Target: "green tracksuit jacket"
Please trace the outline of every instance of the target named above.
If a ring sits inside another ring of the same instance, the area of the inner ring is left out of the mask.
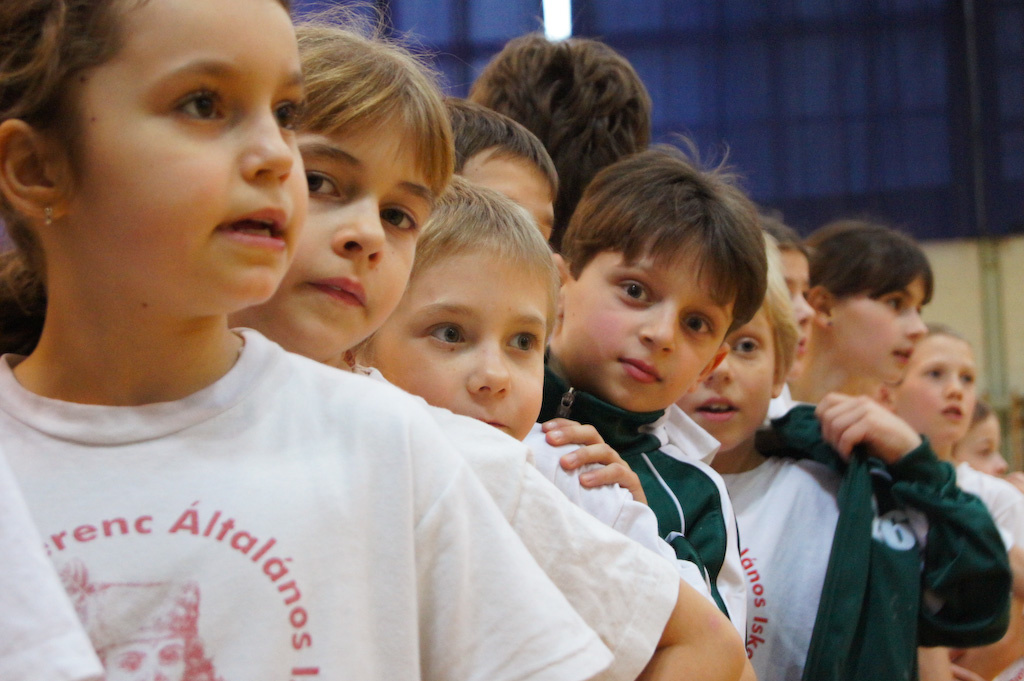
[[[891,466],[857,451],[847,463],[824,441],[812,406],[798,405],[758,438],[757,448],[763,455],[815,460],[834,469],[843,477],[838,494],[839,517],[803,676],[804,681],[846,681],[917,680],[917,646],[974,646],[997,641],[1005,632],[1008,623],[1011,576],[1004,544],[987,510],[978,498],[957,488],[954,467],[937,459],[926,442]]]

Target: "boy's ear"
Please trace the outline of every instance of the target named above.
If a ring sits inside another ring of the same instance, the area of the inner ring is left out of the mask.
[[[821,285],[810,288],[805,295],[807,301],[814,311],[813,322],[822,326],[831,326],[831,320],[832,310],[835,304],[835,298],[832,293]]]
[[[894,388],[896,387],[885,383],[882,383],[878,388],[874,397],[875,400],[891,411],[895,411],[895,401]]]
[[[558,271],[561,284],[563,285],[572,278],[569,268],[564,258],[558,253],[552,252],[551,257]]]
[[[55,144],[31,126],[18,119],[9,119],[0,124],[0,190],[18,213],[27,217],[37,217],[39,222],[43,222],[46,209],[50,207],[52,214],[61,212],[64,195],[64,181],[66,177],[63,156],[56,151]]]
[[[712,360],[704,367],[699,376],[689,388],[687,392],[692,392],[696,390],[711,373],[718,367],[728,354],[730,347],[724,340]]]
[[[786,383],[784,377],[783,379],[773,383],[772,390],[771,394],[772,398],[778,398],[782,393],[784,387]]]
[[[549,335],[549,338],[559,331],[562,320],[564,316],[564,304],[565,286],[572,278],[567,264],[562,256],[558,253],[552,252],[551,257],[558,271],[561,285],[558,292],[554,327],[552,331]]]

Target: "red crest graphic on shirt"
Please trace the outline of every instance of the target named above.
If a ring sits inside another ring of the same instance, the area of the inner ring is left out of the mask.
[[[212,660],[206,656],[198,631],[200,592],[195,582],[113,583],[90,581],[87,569],[79,562],[72,562],[61,571],[61,578],[79,616],[107,672],[107,681],[223,681],[216,675]]]

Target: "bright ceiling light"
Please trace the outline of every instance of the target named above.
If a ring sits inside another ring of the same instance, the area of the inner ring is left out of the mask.
[[[572,19],[571,0],[542,0],[545,34],[549,40],[562,40],[568,38],[572,35]]]

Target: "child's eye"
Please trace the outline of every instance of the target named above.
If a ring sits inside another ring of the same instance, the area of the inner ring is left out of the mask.
[[[430,332],[431,336],[445,343],[459,343],[464,341],[464,337],[462,331],[456,326],[452,324],[443,324],[433,328]]]
[[[711,331],[712,327],[708,320],[700,316],[692,315],[686,317],[683,322],[683,326],[688,330],[695,333],[706,333]]]
[[[967,373],[962,376],[962,380],[965,384],[970,385],[975,382],[976,378],[974,374]]]
[[[647,298],[647,293],[645,287],[640,283],[633,281],[622,282],[621,287],[625,294],[629,297],[636,300],[643,300]]]
[[[415,221],[409,214],[402,210],[394,208],[386,208],[381,211],[380,215],[383,220],[403,231],[416,229],[417,225]]]
[[[291,101],[281,103],[275,108],[274,113],[279,125],[283,128],[289,130],[295,130],[299,123],[303,112],[303,105]]]
[[[538,346],[538,338],[533,334],[524,332],[515,335],[512,339],[510,344],[516,349],[522,351],[527,352]]]
[[[943,372],[939,369],[932,369],[926,372],[926,376],[933,379],[941,379],[943,376]]]
[[[336,184],[328,177],[320,173],[312,171],[307,171],[306,176],[310,194],[326,194],[336,196],[339,192]]]
[[[204,90],[190,94],[179,104],[178,109],[187,115],[198,119],[205,120],[213,119],[219,117],[219,97],[211,91]]]
[[[898,312],[902,310],[904,306],[904,299],[900,296],[894,296],[896,297],[889,298],[884,301],[889,306],[894,310]]]
[[[755,339],[747,337],[748,338],[742,338],[732,345],[733,350],[736,352],[746,354],[754,352],[759,348],[759,344]]]

